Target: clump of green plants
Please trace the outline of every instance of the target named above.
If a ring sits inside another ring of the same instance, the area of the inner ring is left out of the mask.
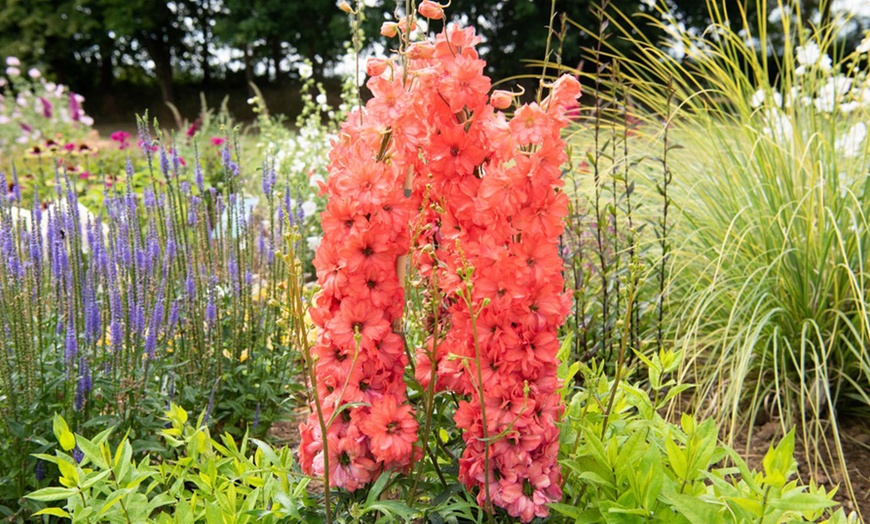
[[[115,446],[110,445],[111,429],[103,431],[91,439],[72,432],[62,417],[55,416],[53,423],[55,437],[60,447],[52,454],[41,454],[37,457],[46,464],[53,464],[60,471],[59,486],[45,487],[26,495],[38,508],[33,517],[44,515],[79,522],[136,522],[159,523],[204,522],[309,522],[317,514],[314,500],[306,494],[309,479],[294,472],[293,454],[289,448],[275,449],[264,441],[243,436],[240,440],[226,432],[219,439],[211,436],[203,412],[193,424],[184,410],[173,403],[165,415],[167,426],[159,432],[175,457],[164,456],[155,465],[148,456],[136,460],[132,444],[127,435]]]
[[[868,113],[867,40],[855,49],[844,49],[837,42],[841,19],[824,26],[808,23],[801,13],[776,4],[783,14],[775,30],[764,15],[756,24],[727,18],[724,3],[709,2],[712,25],[701,35],[675,29],[668,46],[632,37],[635,20],[612,13],[606,16],[610,33],[632,39],[643,51],[643,62],[619,57],[603,39],[601,55],[619,64],[621,72],[602,92],[629,85],[639,121],[635,130],[651,144],[645,153],[661,159],[662,122],[673,147],[668,153],[668,171],[676,173],[666,189],[675,219],[669,233],[670,276],[665,287],[672,315],[665,325],[665,338],[685,354],[678,378],[698,384],[693,397],[698,414],[717,417],[730,440],[762,419],[777,418],[785,429],[795,424],[809,461],[819,471],[837,465],[825,475],[843,478],[845,490],[852,494],[837,433],[844,413],[868,411],[870,376],[867,263],[869,197],[867,173],[870,156],[866,122]],[[662,8],[642,20],[666,29],[673,17]],[[646,185],[660,191],[663,185],[651,179]],[[774,6],[759,2],[760,14]]]
[[[663,351],[649,358],[641,356],[643,363],[637,371],[648,371],[648,381],[642,385],[608,379],[598,365],[580,367],[586,386],[569,399],[561,430],[562,463],[565,468],[565,500],[552,507],[570,521],[619,523],[642,522],[680,523],[800,522],[859,523],[857,514],[846,515],[832,499],[837,489],[828,490],[811,482],[805,485],[796,479],[797,464],[794,458],[795,434],[790,431],[777,446],[772,445],[764,458],[762,471],[751,470],[734,449],[719,441],[715,419],[700,420],[687,412],[681,415],[679,425],[661,417],[670,401],[687,389],[687,385],[678,385],[671,376],[681,365],[679,353]]]
[[[287,201],[276,171],[267,166],[261,170],[260,199],[242,190],[252,170],[242,168],[237,143],[222,142],[214,177],[196,156],[185,161],[173,142],[154,138],[144,120],[139,134],[142,173],[135,173],[129,160],[124,185],[103,185],[103,206],[91,209],[80,202],[75,182],[62,166],[56,171],[53,192],[23,196],[15,180],[9,197],[0,200],[0,324],[6,335],[0,338],[0,436],[10,453],[0,455],[0,512],[5,515],[18,514],[17,502],[40,477],[31,454],[47,450],[52,413],[61,413],[76,431],[88,435],[109,424],[131,431],[136,453],[165,451],[152,431],[162,423],[156,417],[169,401],[208,405],[207,422],[241,437],[247,428],[261,436],[282,411],[284,397],[300,387],[292,385],[295,358],[274,309],[264,307],[289,267],[274,255],[284,249],[284,231],[305,220],[301,206]],[[0,172],[0,186],[9,180]]]

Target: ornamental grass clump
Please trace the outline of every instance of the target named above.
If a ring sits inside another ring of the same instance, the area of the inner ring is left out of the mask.
[[[427,447],[435,391],[459,395],[454,421],[466,445],[459,461],[459,478],[488,512],[495,504],[525,522],[548,515],[547,503],[561,499],[557,422],[562,411],[557,374],[558,331],[571,304],[564,292],[558,245],[569,201],[561,190],[561,164],[567,159],[559,131],[568,123],[563,112],[580,94],[579,82],[568,76],[556,80],[547,99],[519,107],[510,119],[502,111],[513,105],[510,93],[489,93],[491,84],[475,46],[481,41],[472,28],[446,27],[434,39],[409,43],[415,20],[405,18],[386,28],[403,42],[401,59],[370,59],[367,68],[372,99],[349,115],[332,148],[329,179],[323,187],[330,199],[322,216],[324,239],[314,261],[321,289],[310,311],[318,332],[312,383],[317,393],[309,420],[301,425],[300,461],[305,472],[325,476],[329,485],[354,491],[389,470],[404,471],[424,454],[417,444],[419,427],[410,404],[406,404],[404,329],[412,329],[402,320],[409,249],[412,274],[424,282],[435,318],[424,328],[428,339],[417,351],[412,369],[424,394],[425,422],[420,444]],[[423,16],[439,15],[441,9],[431,1],[420,5]]]
[[[709,2],[712,26],[700,36],[675,29],[671,51],[633,38],[643,51],[643,62],[620,59],[637,103],[649,109],[650,122],[678,109],[669,120],[671,138],[684,148],[668,157],[676,176],[669,193],[681,215],[671,234],[673,273],[668,289],[674,318],[669,335],[686,354],[680,379],[699,383],[695,401],[701,413],[717,415],[732,440],[740,429],[773,415],[786,427],[796,423],[809,462],[820,471],[835,463],[840,471],[824,471],[827,477],[842,478],[850,491],[838,430],[845,413],[868,410],[870,378],[867,269],[870,153],[867,132],[870,87],[865,67],[869,45],[866,39],[856,50],[842,49],[837,38],[845,21],[837,17],[826,27],[806,22],[804,14],[776,4],[780,17],[775,23],[761,15],[757,26],[726,19],[724,3]],[[609,26],[622,35],[631,35],[633,21],[613,14]],[[759,2],[759,12],[768,13],[767,2]],[[684,52],[683,61],[672,57]]]

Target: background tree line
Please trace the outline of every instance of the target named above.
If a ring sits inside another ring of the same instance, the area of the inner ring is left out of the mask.
[[[0,0],[0,56],[17,56],[27,64],[43,66],[51,78],[87,95],[99,95],[103,106],[92,99],[88,109],[96,114],[112,112],[112,99],[120,96],[116,88],[139,88],[136,95],[154,102],[177,101],[179,86],[201,91],[245,89],[249,82],[289,85],[298,77],[296,63],[307,57],[314,65],[314,74],[321,79],[332,75],[350,37],[349,17],[337,8],[336,0],[81,0]],[[448,14],[452,19],[472,22],[485,39],[490,76],[497,79],[521,73],[523,61],[543,58],[552,2],[545,0],[453,0]],[[596,28],[598,0],[556,0],[554,9],[582,27]],[[709,23],[706,2],[697,0],[665,0],[682,24],[702,30]],[[368,44],[378,42],[380,23],[392,17],[392,0],[363,0],[366,14],[364,28]],[[562,62],[573,67],[581,63],[583,48],[591,46],[594,39],[571,24],[562,43]],[[610,0],[607,8],[630,14],[650,12],[654,0]],[[794,7],[829,18],[834,0],[792,0]],[[727,0],[727,7],[735,16],[745,9],[750,18],[756,17],[756,1]],[[639,25],[654,40],[663,37]]]

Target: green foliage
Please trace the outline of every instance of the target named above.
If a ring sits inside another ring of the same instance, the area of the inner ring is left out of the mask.
[[[288,448],[277,450],[262,441],[244,436],[238,444],[229,433],[218,439],[211,437],[200,416],[194,425],[189,422],[187,412],[173,403],[165,415],[169,425],[160,435],[178,457],[152,465],[149,456],[137,461],[133,456],[133,446],[126,435],[114,449],[109,444],[110,430],[105,430],[90,440],[71,432],[60,416],[54,418],[55,435],[62,448],[53,455],[41,454],[40,459],[56,465],[60,473],[59,486],[50,486],[28,494],[27,498],[36,510],[34,516],[49,515],[74,522],[152,522],[156,523],[223,522],[311,522],[317,506],[306,490],[309,480],[294,473],[292,453]],[[82,459],[76,460],[73,448],[81,451]],[[47,505],[52,502],[64,502],[62,507]]]
[[[645,193],[671,204],[670,224],[659,228],[655,213],[642,221],[655,226],[658,239],[666,232],[669,251],[650,242],[640,250],[650,259],[667,259],[668,276],[657,299],[668,305],[662,339],[685,354],[677,380],[697,383],[693,405],[703,417],[715,416],[729,442],[761,419],[778,418],[784,428],[795,426],[811,467],[835,464],[843,475],[845,492],[853,496],[840,446],[836,413],[870,410],[870,360],[867,317],[870,192],[866,175],[870,154],[866,123],[868,112],[866,50],[841,47],[838,38],[845,21],[838,18],[829,26],[815,26],[796,12],[773,23],[764,18],[728,19],[729,1],[712,1],[707,4],[713,24],[706,32],[675,31],[670,50],[643,38],[635,26],[663,21],[675,15],[664,10],[640,20],[626,15],[608,16],[609,30],[646,50],[642,60],[624,56],[603,37],[601,56],[612,64],[600,76],[600,106],[606,116],[627,107],[636,122],[633,149],[640,168],[632,171],[643,208],[654,209]],[[609,150],[608,116],[601,142]],[[604,152],[604,167],[621,155]],[[766,12],[774,2],[761,2],[758,7]]]
[[[848,516],[831,500],[836,490],[827,491],[813,483],[805,485],[793,478],[798,465],[794,459],[794,432],[790,432],[779,444],[770,448],[763,460],[763,471],[752,471],[734,450],[718,443],[718,427],[713,419],[702,421],[687,413],[682,413],[679,425],[670,422],[660,415],[669,401],[684,390],[671,379],[663,382],[661,378],[677,369],[680,361],[676,353],[665,351],[647,360],[654,399],[642,388],[623,381],[615,385],[598,370],[584,367],[585,388],[573,396],[566,410],[561,433],[561,449],[565,480],[565,502],[551,506],[558,513],[576,523],[604,522],[625,524],[645,522],[705,524],[754,522],[767,523],[792,522],[818,522],[837,523],[858,522],[857,515]]]

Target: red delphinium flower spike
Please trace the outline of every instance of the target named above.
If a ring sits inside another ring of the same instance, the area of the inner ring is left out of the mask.
[[[562,112],[579,96],[579,83],[568,76],[554,83],[550,96],[541,103],[521,106],[510,121],[488,103],[489,80],[484,77],[474,45],[478,42],[471,29],[450,28],[436,38],[434,55],[411,65],[428,71],[413,100],[424,107],[427,137],[421,144],[422,162],[417,192],[427,191],[431,209],[424,209],[424,219],[431,225],[417,242],[435,247],[434,256],[427,253],[417,257],[424,277],[436,272],[442,295],[452,299],[444,310],[451,328],[436,342],[431,340],[417,352],[417,378],[427,387],[433,365],[436,369],[436,389],[450,389],[468,397],[460,402],[455,421],[467,445],[460,462],[460,478],[469,489],[478,489],[478,503],[499,505],[524,522],[547,514],[547,503],[561,500],[557,421],[562,411],[556,378],[558,343],[556,334],[568,311],[558,247],[568,200],[561,192],[560,165],[566,160],[560,130],[568,123]],[[470,304],[455,298],[468,283],[473,288]],[[413,45],[407,56],[429,56],[427,52],[415,52]]]

